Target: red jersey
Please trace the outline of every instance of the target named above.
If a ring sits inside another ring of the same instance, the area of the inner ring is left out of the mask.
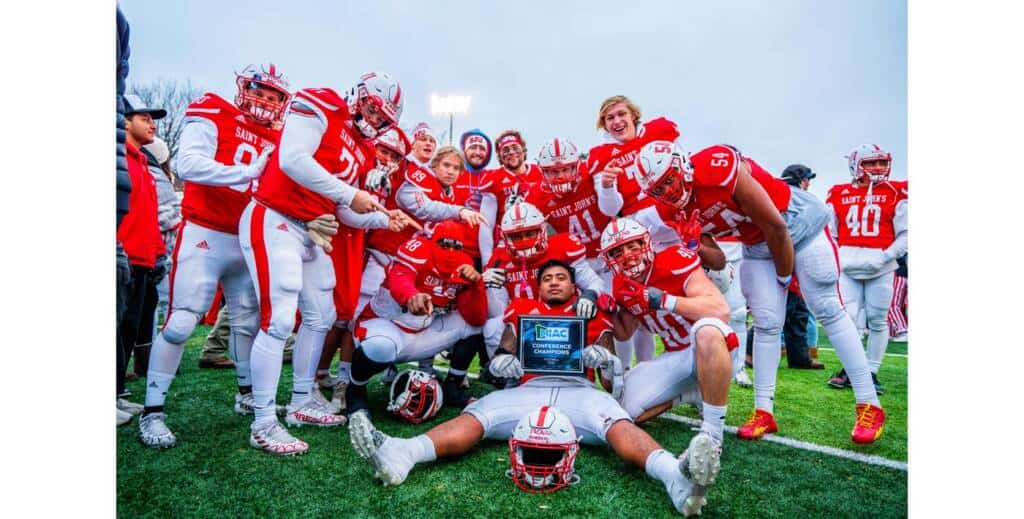
[[[826,201],[832,208],[836,215],[838,238],[838,245],[878,249],[886,249],[894,242],[896,235],[894,223],[897,205],[908,198],[908,181],[890,181],[872,186],[871,200],[866,200],[868,185],[855,186],[849,183],[836,185],[829,190]]]
[[[431,172],[407,161],[404,171],[392,173],[400,176],[397,182],[392,182],[393,189],[391,193],[382,203],[389,209],[403,209],[398,206],[396,198],[399,187],[404,183],[408,182],[422,190],[422,196],[428,199],[449,204],[456,204],[454,193],[446,193],[437,179]],[[411,239],[417,231],[413,226],[407,226],[403,231],[395,232],[388,229],[376,229],[369,232],[368,243],[370,247],[390,255],[394,256],[400,247]],[[425,222],[414,217],[409,211],[405,211],[408,216],[424,227],[429,235],[430,227],[436,222]],[[475,229],[471,233],[467,225],[466,237],[475,233]]]
[[[540,189],[532,193],[528,201],[539,209],[558,233],[567,233],[575,237],[587,247],[586,258],[595,258],[599,256],[601,233],[610,221],[609,217],[600,211],[594,184],[589,178],[584,178],[575,191],[559,196]]]
[[[534,192],[539,192],[543,176],[538,164],[526,164],[526,170],[524,174],[520,175],[511,172],[503,167],[488,171],[491,179],[490,190],[496,197],[498,213],[497,220],[499,224],[504,213],[505,207],[509,197],[514,194],[519,194],[524,199]]]
[[[375,164],[375,151],[371,142],[363,137],[354,126],[345,100],[330,88],[309,88],[298,91],[295,95],[289,113],[323,120],[327,127],[313,156],[314,160],[327,171],[343,182],[355,186]],[[272,153],[255,195],[256,200],[280,213],[304,222],[325,214],[334,214],[335,202],[296,183],[279,167],[279,148]]]
[[[671,246],[655,255],[653,266],[647,273],[647,279],[642,282],[647,286],[654,287],[674,295],[684,295],[686,283],[692,273],[696,272],[700,265],[699,255],[694,251],[680,246]],[[686,349],[690,346],[689,329],[692,324],[681,315],[661,310],[650,310],[645,305],[635,304],[625,308],[639,320],[646,330],[661,337],[665,346],[665,351],[674,351]],[[617,294],[621,292],[621,287],[625,282],[625,276],[617,273],[613,280],[613,293]],[[626,301],[617,301],[622,305],[626,305]]]
[[[165,244],[159,227],[157,215],[158,203],[155,179],[149,170],[146,156],[137,148],[126,141],[125,146],[127,167],[132,186],[129,198],[130,209],[117,228],[116,239],[120,241],[131,264],[149,268],[154,267],[158,256],[166,254]]]
[[[404,306],[410,297],[418,293],[430,294],[432,304],[438,308],[451,308],[459,292],[469,284],[456,275],[441,274],[434,260],[434,249],[436,245],[427,239],[415,238],[405,243],[398,249],[395,262],[389,267],[385,284],[390,290],[392,295],[399,304]],[[394,283],[392,271],[401,266],[415,271],[414,291],[408,286],[402,287]],[[464,253],[457,253],[465,258],[462,263],[472,265],[472,260]]]
[[[496,248],[489,265],[506,270],[506,276],[505,287],[511,299],[520,298],[535,298],[538,294],[538,268],[549,260],[556,259],[571,265],[586,257],[586,247],[576,238],[568,234],[561,233],[549,237],[547,250],[536,258],[529,262],[511,256],[505,247]]]
[[[213,158],[216,162],[227,165],[250,164],[267,145],[278,145],[281,132],[270,127],[256,124],[235,106],[216,94],[206,93],[192,102],[186,109],[185,117],[199,117],[210,121],[216,129],[216,151]],[[237,234],[240,217],[252,195],[251,183],[244,186],[214,186],[185,181],[184,186],[184,196],[181,207],[183,219],[224,233]]]
[[[492,175],[495,170],[484,170],[477,173],[472,173],[464,169],[453,186],[455,203],[479,212],[481,207],[482,194],[490,191],[493,183]],[[464,251],[474,258],[481,258],[479,247],[479,228],[473,228],[465,236]],[[497,222],[489,222],[493,225],[497,225]]]
[[[676,124],[660,116],[637,127],[637,136],[628,142],[620,143],[615,142],[602,144],[590,149],[585,169],[591,177],[610,166],[624,169],[617,181],[618,190],[623,198],[623,206],[620,212],[622,216],[628,216],[648,207],[663,204],[659,204],[643,192],[636,178],[637,172],[634,161],[643,146],[654,140],[674,141],[680,136]]]
[[[747,246],[765,241],[763,233],[740,208],[732,197],[739,177],[739,161],[744,161],[750,166],[752,178],[765,189],[777,210],[781,212],[788,207],[791,194],[790,188],[786,183],[770,174],[751,159],[742,156],[733,148],[723,145],[714,145],[698,152],[691,157],[694,169],[693,190],[690,200],[681,214],[687,215],[694,209],[699,209],[703,231],[717,237],[734,236]]]

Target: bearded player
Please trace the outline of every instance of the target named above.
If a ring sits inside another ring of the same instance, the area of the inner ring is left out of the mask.
[[[293,437],[278,422],[274,410],[284,345],[294,326],[297,309],[302,315],[302,327],[308,330],[303,343],[314,351],[323,345],[324,335],[337,319],[333,294],[335,275],[332,261],[305,223],[334,213],[339,206],[361,214],[384,209],[369,192],[359,189],[360,176],[373,167],[373,150],[363,141],[398,123],[402,105],[401,87],[387,74],[369,73],[361,77],[348,101],[330,88],[309,88],[297,92],[287,115],[279,149],[273,153],[253,199],[242,213],[240,224],[240,242],[260,305],[260,329],[253,346],[252,367],[255,420],[251,428],[250,445],[278,455],[303,454],[309,445]],[[311,400],[312,379],[304,402],[295,394],[287,419],[293,425],[337,426],[344,422],[317,405],[307,405]],[[315,369],[315,357],[309,355],[309,361]]]
[[[580,443],[610,446],[620,458],[645,469],[648,475],[664,484],[675,509],[687,515],[699,514],[705,500],[706,487],[714,482],[718,471],[714,442],[703,432],[691,439],[688,450],[678,459],[659,445],[650,435],[632,423],[629,416],[609,394],[595,387],[590,377],[575,375],[525,375],[516,354],[516,325],[519,315],[574,316],[577,290],[572,267],[555,259],[540,267],[537,299],[517,299],[507,310],[500,354],[490,364],[496,375],[521,377],[521,386],[490,393],[467,407],[461,415],[411,439],[391,437],[376,429],[365,412],[352,415],[350,436],[354,449],[374,466],[377,477],[387,485],[401,485],[415,465],[464,454],[483,439],[506,440],[513,438],[512,474],[521,489],[544,492],[562,488],[572,480],[572,459]],[[601,312],[586,325],[586,345],[583,356],[588,375],[592,369],[612,369],[617,360],[607,349],[611,345],[612,325],[609,314]],[[546,467],[536,467],[520,448],[525,435],[515,430],[527,425],[542,426],[553,421],[545,418],[548,413],[556,416],[555,421],[581,434],[578,442],[574,434],[563,444],[541,430],[534,443],[524,445],[557,453],[562,462]]]
[[[235,412],[250,415],[253,411],[252,384],[249,365],[253,341],[259,327],[258,303],[239,243],[239,217],[252,195],[252,183],[262,174],[272,150],[280,138],[280,128],[289,96],[288,85],[274,65],[265,68],[257,69],[250,65],[236,75],[237,93],[233,104],[214,93],[206,93],[187,106],[183,123],[177,173],[184,182],[183,218],[174,252],[170,280],[169,313],[163,328],[154,342],[148,371],[145,410],[140,422],[140,439],[144,444],[155,447],[173,447],[177,439],[165,423],[164,406],[166,395],[180,363],[184,344],[212,302],[218,283],[222,285],[230,327],[229,351],[236,367],[239,391],[235,396]]]
[[[680,137],[675,123],[663,117],[657,117],[641,124],[641,109],[628,98],[622,95],[610,97],[602,102],[596,123],[597,129],[603,132],[605,142],[589,150],[586,166],[587,174],[593,177],[598,198],[598,207],[608,217],[628,217],[646,227],[651,233],[655,251],[659,251],[671,245],[678,245],[680,241],[675,231],[663,222],[671,216],[670,208],[662,206],[642,192],[636,178],[635,159],[641,147],[655,139],[674,141]],[[653,335],[640,328],[630,341],[620,341],[616,343],[616,351],[628,371],[635,349],[637,363],[653,358],[654,348]]]
[[[840,285],[846,310],[854,319],[862,307],[865,311],[868,329],[867,358],[876,391],[881,395],[882,389],[877,377],[889,338],[888,314],[893,296],[893,279],[897,264],[896,260],[907,253],[908,182],[904,181],[889,181],[892,159],[890,153],[875,145],[861,145],[850,153],[848,159],[852,182],[845,184],[839,184],[830,188],[826,201],[832,211],[830,228],[839,246],[839,255],[841,267]],[[839,388],[850,387],[850,381],[845,371],[841,371],[830,380],[829,385]]]
[[[872,443],[881,436],[885,417],[870,377],[867,363],[856,326],[844,310],[838,289],[839,269],[836,247],[825,229],[829,216],[824,204],[810,193],[789,186],[731,147],[716,144],[689,157],[672,141],[654,141],[644,146],[637,158],[638,179],[645,193],[688,214],[694,212],[704,231],[716,236],[735,235],[744,243],[744,258],[741,268],[742,289],[754,319],[754,377],[755,409],[745,425],[737,431],[742,439],[759,439],[765,434],[777,431],[773,407],[787,288],[795,273],[808,306],[825,329],[853,384],[856,402],[856,421],[850,438],[857,443]]]
[[[431,238],[412,238],[398,250],[395,261],[389,266],[384,282],[362,313],[356,325],[354,333],[357,348],[353,356],[351,378],[345,397],[349,416],[358,411],[369,409],[366,385],[371,377],[393,364],[432,358],[461,339],[479,333],[486,319],[486,298],[480,273],[473,267],[471,258],[463,251],[464,225],[453,221],[445,221],[433,227]]]

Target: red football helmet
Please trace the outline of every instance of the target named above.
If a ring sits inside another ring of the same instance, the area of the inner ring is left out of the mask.
[[[544,253],[547,249],[548,239],[547,224],[545,218],[537,208],[528,202],[517,202],[507,209],[501,221],[500,230],[508,252],[513,257],[529,259]]]
[[[543,174],[541,187],[546,191],[557,194],[563,194],[573,192],[578,187],[581,178],[579,153],[574,143],[568,140],[556,138],[554,140],[543,145],[537,158],[537,162]]]
[[[518,488],[531,493],[546,493],[556,491],[580,480],[574,472],[574,462],[579,449],[579,438],[570,419],[555,407],[543,406],[520,419],[513,431],[509,444],[511,467],[507,473],[513,480]]]
[[[660,141],[656,140],[649,143],[642,148],[635,160],[638,182],[645,193],[655,199],[681,209],[686,206],[692,193],[693,167],[686,153],[679,149],[675,143],[668,141]]]
[[[278,124],[283,121],[285,109],[291,96],[288,89],[288,83],[271,62],[267,67],[257,70],[254,65],[248,65],[240,72],[236,74],[236,84],[238,89],[235,101],[237,107],[257,122],[265,125]],[[277,102],[266,97],[261,93],[252,89],[265,88],[279,92],[282,96],[281,102]]]
[[[428,420],[436,415],[442,407],[443,401],[443,391],[437,379],[421,371],[408,369],[400,372],[393,381],[390,390],[390,399],[387,410],[393,414],[411,423],[418,424]]]
[[[614,274],[622,274],[632,278],[639,278],[653,266],[654,252],[649,231],[640,224],[630,218],[619,218],[609,223],[602,233],[601,240],[601,256]],[[640,241],[639,247],[627,247],[630,243]]]
[[[887,181],[891,171],[892,158],[890,153],[876,145],[863,144],[854,149],[848,156],[850,173],[854,180],[868,180],[873,184]]]

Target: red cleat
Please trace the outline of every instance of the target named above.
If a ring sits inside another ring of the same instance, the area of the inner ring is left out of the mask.
[[[759,409],[755,409],[746,423],[737,430],[737,435],[740,439],[753,440],[761,439],[765,434],[777,432],[778,428],[772,413]]]
[[[857,419],[851,434],[852,441],[859,444],[868,444],[872,443],[882,436],[885,418],[885,413],[883,409],[877,406],[867,403],[857,404]]]

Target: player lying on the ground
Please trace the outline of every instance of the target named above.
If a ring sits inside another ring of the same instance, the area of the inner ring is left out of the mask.
[[[754,376],[755,408],[748,421],[737,433],[741,439],[758,439],[765,434],[777,431],[777,425],[772,414],[787,288],[796,272],[805,301],[826,331],[853,384],[856,402],[856,421],[850,437],[856,443],[872,443],[881,436],[885,417],[874,388],[856,326],[844,310],[838,289],[839,271],[836,248],[825,229],[829,214],[823,203],[808,192],[789,186],[731,147],[717,144],[688,157],[673,141],[653,141],[642,148],[636,160],[637,178],[646,194],[676,208],[680,215],[694,214],[704,231],[716,236],[735,235],[745,244],[741,275],[743,292],[754,318]]]
[[[369,409],[366,385],[373,375],[386,369],[388,365],[431,358],[463,338],[479,333],[486,319],[486,297],[481,275],[473,267],[471,258],[463,252],[464,225],[453,221],[446,221],[435,226],[431,238],[414,238],[400,248],[395,261],[388,269],[384,282],[358,319],[354,334],[357,348],[353,355],[351,380],[346,390],[347,414]]]
[[[893,299],[893,280],[897,265],[896,259],[907,253],[908,181],[889,181],[892,155],[876,145],[861,145],[850,153],[848,159],[852,182],[834,186],[830,189],[826,202],[831,208],[831,224],[829,228],[838,243],[841,268],[840,287],[847,312],[855,320],[860,309],[864,308],[869,332],[867,342],[867,356],[872,378],[878,394],[883,394],[877,376],[889,339],[888,313]],[[838,388],[851,387],[846,371],[841,371],[830,380],[829,385]]]
[[[572,459],[577,448],[576,440],[554,445],[524,430],[538,428],[570,422],[584,444],[609,445],[620,458],[646,470],[647,474],[663,483],[675,509],[690,515],[699,513],[705,501],[706,488],[713,483],[718,473],[720,452],[717,443],[705,432],[697,433],[679,460],[665,450],[647,433],[632,423],[627,412],[607,393],[597,388],[584,376],[561,375],[523,376],[523,369],[515,355],[515,322],[522,315],[573,316],[576,290],[571,266],[552,260],[540,269],[539,298],[535,300],[516,300],[507,313],[508,327],[502,342],[503,354],[492,359],[491,368],[506,376],[522,376],[522,384],[513,388],[496,391],[469,405],[461,415],[411,439],[391,437],[375,429],[365,411],[351,415],[350,436],[355,451],[374,465],[377,477],[387,485],[401,485],[415,464],[464,454],[483,439],[507,440],[511,438],[512,474],[521,488],[540,491],[562,488],[572,480]],[[602,369],[614,368],[618,360],[606,350],[611,343],[612,326],[609,315],[603,311],[587,323],[585,358],[593,358],[596,348],[606,349],[597,356],[612,359]],[[544,418],[553,408],[557,408],[553,417]],[[554,435],[554,439],[564,439],[565,433]],[[546,455],[556,449],[555,456]]]
[[[251,197],[251,183],[261,175],[271,152],[280,139],[280,127],[290,94],[283,77],[272,64],[260,71],[251,65],[235,76],[238,89],[233,105],[215,93],[205,93],[186,108],[177,171],[185,186],[182,204],[183,221],[174,251],[169,283],[169,312],[163,328],[154,341],[148,373],[144,414],[140,420],[140,441],[152,447],[172,447],[177,440],[165,423],[164,405],[167,392],[175,376],[187,340],[201,317],[211,305],[218,283],[222,284],[230,331],[228,349],[236,368],[239,392],[235,396],[235,413],[253,414],[253,394],[249,367],[253,341],[260,325],[256,295],[239,244],[239,218]]]
[[[703,430],[721,446],[732,367],[732,358],[739,344],[736,336],[726,323],[729,311],[723,296],[703,271],[696,251],[675,245],[655,254],[649,232],[639,224],[625,217],[611,222],[602,234],[602,254],[615,274],[613,282],[615,298],[621,309],[616,315],[619,335],[629,336],[641,325],[653,334],[661,336],[666,351],[652,360],[640,363],[626,375],[620,403],[638,424],[664,412],[682,401],[702,402]]]

